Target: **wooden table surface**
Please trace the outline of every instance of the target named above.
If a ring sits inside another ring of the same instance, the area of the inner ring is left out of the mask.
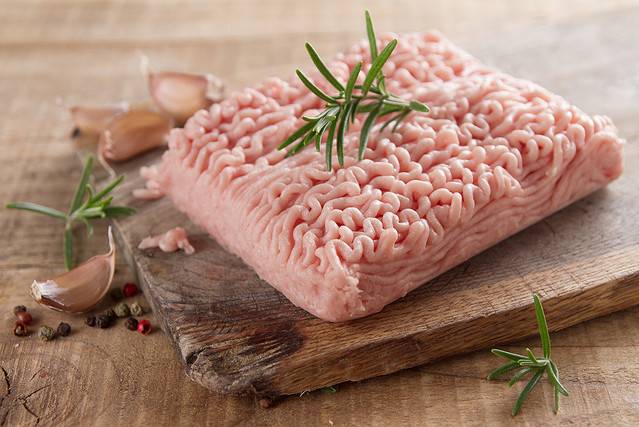
[[[181,2],[177,1],[0,1],[0,204],[16,200],[36,201],[64,210],[79,172],[64,105],[145,100],[146,89],[138,68],[140,51],[149,56],[153,68],[212,72],[225,79],[232,89],[270,75],[289,75],[296,66],[309,64],[302,46],[307,39],[328,55],[363,36],[363,8],[371,9],[378,30],[410,31],[436,27],[489,63],[538,82],[569,98],[587,111],[609,114],[631,144],[639,138],[639,49],[639,3],[628,1],[539,1],[533,2],[481,1],[338,1],[274,0],[267,2],[255,0]],[[287,398],[271,409],[261,409],[252,398],[218,396],[187,379],[163,332],[158,331],[145,338],[120,326],[105,331],[83,327],[83,319],[44,310],[29,299],[28,286],[34,278],[47,278],[62,270],[61,227],[54,219],[0,209],[0,297],[1,317],[0,348],[0,425],[381,425],[477,425],[565,423],[603,425],[639,424],[639,307],[575,326],[552,335],[555,358],[571,393],[558,416],[552,416],[550,387],[544,383],[529,398],[521,415],[514,419],[508,414],[519,389],[508,389],[503,382],[488,383],[483,377],[499,362],[486,350],[371,380],[340,385],[336,394],[317,392]],[[25,303],[36,317],[35,327],[67,320],[75,329],[70,337],[47,343],[12,336],[12,306]],[[554,35],[554,49],[583,49],[583,61],[566,63],[558,55],[554,61],[535,61],[536,34]],[[78,260],[104,250],[105,224],[98,226],[94,238],[80,237]],[[133,279],[123,259],[118,259],[117,284]],[[594,52],[579,42],[584,34],[607,48]],[[512,344],[512,349],[538,345],[536,340]]]

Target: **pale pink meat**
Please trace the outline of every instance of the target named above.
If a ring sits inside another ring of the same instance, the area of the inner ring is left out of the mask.
[[[372,314],[436,276],[507,237],[617,178],[622,170],[622,141],[607,116],[589,116],[562,98],[533,83],[488,68],[435,32],[399,36],[399,46],[384,69],[388,89],[393,93],[426,102],[433,110],[428,114],[411,114],[396,132],[373,130],[363,162],[356,161],[358,132],[363,119],[360,115],[347,136],[345,167],[326,172],[323,153],[316,153],[311,147],[290,159],[275,148],[302,123],[301,116],[321,107],[321,101],[294,80],[270,79],[255,87],[239,91],[221,103],[196,113],[182,129],[172,130],[169,147],[149,184],[155,195],[165,194],[196,224],[207,230],[218,242],[241,258],[263,278],[298,306],[328,321],[343,321]],[[344,82],[357,60],[369,61],[367,45],[364,40],[336,58],[330,68]],[[315,81],[330,92],[322,78]]]
[[[174,252],[181,249],[188,255],[195,253],[195,250],[189,241],[186,231],[181,227],[175,227],[162,234],[146,237],[139,243],[138,248],[141,249],[148,249],[157,247],[164,252]]]

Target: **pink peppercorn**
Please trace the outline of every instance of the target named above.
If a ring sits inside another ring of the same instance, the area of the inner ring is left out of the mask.
[[[123,286],[122,291],[125,297],[131,297],[135,295],[139,292],[137,285],[131,282],[127,283]]]
[[[144,319],[138,322],[137,331],[144,335],[148,335],[151,332],[152,328],[151,324],[148,320]]]

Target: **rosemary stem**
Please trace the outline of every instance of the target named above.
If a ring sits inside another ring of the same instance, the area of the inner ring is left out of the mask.
[[[67,270],[71,270],[73,267],[73,238],[72,223],[71,221],[67,221],[63,238],[63,246],[64,260],[65,266]]]

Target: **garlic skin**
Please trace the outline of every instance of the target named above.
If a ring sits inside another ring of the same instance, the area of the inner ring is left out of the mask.
[[[95,106],[74,106],[68,109],[76,129],[82,134],[91,135],[97,135],[104,130],[111,119],[116,115],[129,109],[129,104],[124,102],[116,105],[99,107]]]
[[[70,313],[80,313],[88,311],[102,299],[108,291],[114,276],[116,251],[111,226],[108,230],[109,253],[94,256],[79,266],[63,274],[46,281],[34,281],[31,286],[31,294],[36,302],[54,310]]]
[[[117,162],[127,160],[166,143],[167,137],[174,124],[173,120],[162,113],[141,109],[136,109],[121,113],[113,117],[101,134],[98,146],[98,153],[103,159]]]
[[[149,93],[151,97],[159,109],[173,117],[178,125],[183,125],[187,119],[201,109],[207,109],[212,103],[221,101],[224,88],[222,81],[209,73],[204,75],[167,71],[165,72],[148,72]]]

